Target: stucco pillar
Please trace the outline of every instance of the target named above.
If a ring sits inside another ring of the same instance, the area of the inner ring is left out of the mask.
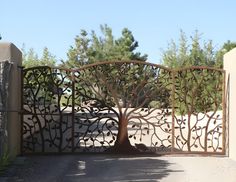
[[[21,71],[19,68],[22,64],[22,54],[21,52],[14,44],[10,43],[0,43],[0,62],[5,61],[10,61],[12,64],[9,77],[9,82],[8,91],[9,89],[8,98],[8,108],[3,109],[10,112],[7,112],[7,124],[8,146],[8,150],[10,154],[11,157],[13,157],[19,154],[20,154],[20,149],[21,137],[20,133],[21,131],[20,112],[19,112],[21,108]]]
[[[228,123],[228,138],[229,156],[230,158],[236,160],[236,47],[229,52],[224,55],[224,68],[226,71],[226,92],[227,100],[226,98],[227,104],[227,116],[226,120]]]

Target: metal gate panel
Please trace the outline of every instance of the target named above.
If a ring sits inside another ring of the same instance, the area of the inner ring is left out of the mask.
[[[223,70],[204,67],[193,67],[174,70],[158,65],[137,61],[113,61],[93,64],[76,69],[67,69],[44,67],[36,67],[23,70],[23,93],[22,109],[24,110],[22,118],[22,153],[63,153],[76,152],[99,153],[103,152],[114,153],[152,153],[163,154],[186,153],[215,154],[225,154],[225,125],[224,74]]]

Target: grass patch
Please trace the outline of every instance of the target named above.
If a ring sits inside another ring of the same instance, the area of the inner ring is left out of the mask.
[[[10,164],[10,160],[9,153],[8,152],[4,152],[2,156],[0,158],[0,177],[2,175],[9,165]]]

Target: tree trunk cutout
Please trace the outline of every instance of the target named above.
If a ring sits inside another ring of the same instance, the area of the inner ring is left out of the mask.
[[[126,117],[121,113],[120,115],[121,117],[119,119],[118,132],[116,141],[114,146],[110,148],[109,152],[116,153],[139,153],[139,150],[135,148],[135,147],[131,145],[128,135],[128,130],[127,125],[128,127],[128,121]]]

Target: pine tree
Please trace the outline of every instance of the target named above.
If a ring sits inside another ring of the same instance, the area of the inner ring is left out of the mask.
[[[100,28],[102,35],[98,36],[95,31],[91,31],[91,37],[86,30],[81,30],[80,35],[76,36],[75,41],[75,45],[71,46],[67,54],[68,58],[63,64],[68,67],[79,67],[83,65],[101,61],[122,60],[134,60],[147,61],[147,54],[143,55],[139,52],[135,52],[136,48],[138,47],[138,43],[135,39],[131,31],[126,28],[123,28],[121,38],[115,39],[112,33],[112,29],[106,25],[101,25]]]

